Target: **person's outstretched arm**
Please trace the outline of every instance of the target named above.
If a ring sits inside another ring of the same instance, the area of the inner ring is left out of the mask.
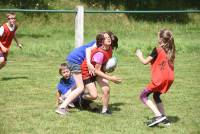
[[[17,47],[22,48],[22,43],[21,45],[16,37],[15,35],[14,38],[14,39],[17,45]]]
[[[149,56],[145,59],[143,56],[143,55],[140,49],[137,49],[136,51],[136,55],[142,64],[146,65],[146,64],[150,63],[153,58],[154,57]]]
[[[111,81],[117,84],[121,83],[123,81],[121,79],[115,76],[112,76],[108,75],[101,71],[101,66],[103,65],[99,64],[96,64],[95,67],[95,74],[101,77]]]

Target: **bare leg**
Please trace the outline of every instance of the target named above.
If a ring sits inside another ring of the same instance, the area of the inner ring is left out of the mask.
[[[75,99],[84,91],[84,87],[81,73],[73,73],[73,76],[76,83],[77,88],[72,91],[60,106],[60,108],[66,108],[69,103],[70,103]]]
[[[158,109],[162,115],[165,115],[165,112],[164,107],[162,102],[160,103],[156,103],[156,105]]]
[[[108,84],[108,80],[104,79],[100,77],[97,77],[97,80],[99,84],[102,89],[103,94],[102,97],[102,101],[103,105],[102,112],[104,112],[108,109],[110,94],[110,88]]]
[[[161,93],[159,92],[154,92],[153,94],[153,98],[156,105],[158,109],[162,115],[165,115],[164,107],[161,99],[160,98]]]
[[[156,116],[161,116],[162,115],[155,104],[150,100],[149,101],[148,96],[153,92],[148,90],[149,89],[144,89],[141,94],[140,97],[141,101],[149,107],[155,115]]]
[[[87,100],[93,100],[97,99],[98,95],[98,94],[95,83],[93,82],[91,83],[90,83],[86,85],[85,86],[85,87],[87,91],[87,92],[88,93],[84,94],[83,98]]]
[[[6,65],[6,61],[5,61],[4,57],[0,57],[0,69],[1,69]]]
[[[157,107],[151,100],[147,100],[146,103],[146,104],[152,111],[155,115],[156,116],[161,116],[162,115],[160,111],[159,111]]]

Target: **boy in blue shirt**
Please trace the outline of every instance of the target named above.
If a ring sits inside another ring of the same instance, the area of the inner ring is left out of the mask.
[[[56,101],[58,106],[64,101],[71,92],[76,86],[75,82],[72,76],[71,75],[70,71],[67,64],[66,63],[62,63],[59,68],[59,74],[63,77],[60,80],[60,81],[57,85]],[[74,107],[73,103],[70,103],[68,106]],[[56,109],[56,113],[59,113],[59,111],[60,110]]]

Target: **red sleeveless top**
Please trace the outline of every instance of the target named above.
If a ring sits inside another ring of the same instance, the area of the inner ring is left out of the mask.
[[[96,54],[98,52],[99,52],[103,53],[104,57],[103,58],[102,67],[105,63],[106,65],[106,63],[112,56],[112,49],[110,46],[109,50],[104,50],[100,47],[98,48],[94,48],[91,52],[91,58],[90,60],[92,65],[95,67],[96,63],[93,61],[92,60],[92,59],[95,53]],[[82,76],[83,80],[85,80],[92,77],[89,73],[87,65],[87,63],[86,58],[81,65]]]
[[[154,92],[158,92],[163,93],[167,92],[174,80],[174,66],[168,58],[168,57],[164,49],[160,48],[156,48],[157,54],[157,58],[151,62],[151,81],[146,88]]]
[[[11,43],[17,29],[16,25],[15,28],[13,31],[10,31],[7,25],[6,24],[6,23],[3,24],[4,32],[3,34],[0,38],[0,40],[4,47],[8,48],[9,49],[11,45]],[[1,52],[1,48],[0,50]]]

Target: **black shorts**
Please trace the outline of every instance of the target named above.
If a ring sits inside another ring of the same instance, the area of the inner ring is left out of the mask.
[[[88,84],[96,81],[96,76],[92,76],[94,77],[91,77],[87,79],[83,80],[84,85],[87,85]]]

